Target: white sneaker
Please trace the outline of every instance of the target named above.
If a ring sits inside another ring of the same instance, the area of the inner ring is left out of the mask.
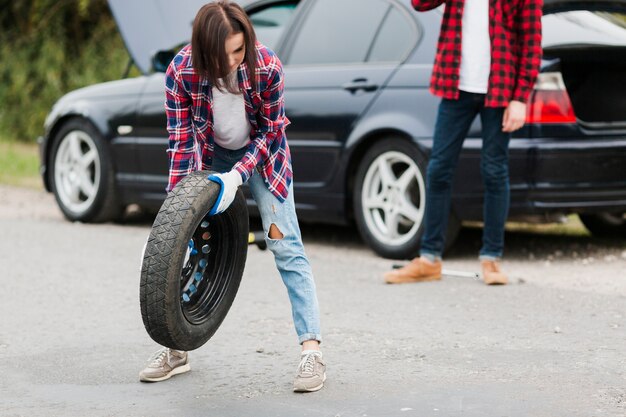
[[[300,362],[294,382],[294,392],[312,392],[320,390],[323,386],[326,379],[326,366],[320,351],[309,350],[302,353]]]
[[[184,351],[179,351],[167,348],[163,348],[157,352],[152,356],[150,364],[143,370],[139,374],[140,381],[147,382],[157,382],[165,380],[175,375],[184,373],[190,371],[190,366],[188,362],[188,354]]]

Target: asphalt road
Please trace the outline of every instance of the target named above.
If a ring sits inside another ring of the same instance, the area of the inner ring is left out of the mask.
[[[205,346],[191,353],[191,372],[157,384],[138,383],[138,373],[157,346],[148,337],[140,318],[138,274],[140,252],[151,225],[145,221],[100,225],[72,224],[62,218],[51,196],[40,192],[0,186],[0,416],[347,416],[626,416],[626,241],[602,241],[583,236],[559,236],[508,232],[505,268],[512,278],[512,285],[490,288],[471,278],[446,277],[440,282],[403,286],[384,286],[381,276],[393,263],[375,256],[359,240],[351,228],[303,227],[304,240],[318,283],[328,378],[325,388],[316,394],[292,394],[291,383],[299,357],[286,292],[274,267],[271,254],[250,246],[245,275],[235,303],[219,331]],[[478,271],[479,230],[466,229],[444,265],[451,270]]]

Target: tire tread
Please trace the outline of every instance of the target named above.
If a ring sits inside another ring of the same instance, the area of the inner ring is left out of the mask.
[[[242,229],[246,231],[237,237],[244,240],[244,245],[239,244],[237,255],[239,264],[233,276],[235,283],[226,290],[231,293],[223,299],[217,312],[211,318],[211,326],[198,326],[189,334],[189,323],[180,323],[182,314],[174,314],[173,310],[179,309],[180,289],[180,264],[179,259],[185,254],[180,250],[186,239],[180,236],[191,235],[197,226],[197,219],[203,217],[214,202],[219,192],[219,185],[207,180],[209,171],[199,171],[190,174],[181,181],[168,195],[157,215],[147,243],[141,271],[140,294],[141,314],[147,332],[157,343],[174,349],[189,350],[199,347],[215,332],[223,320],[233,300],[243,273],[247,250],[247,235],[248,223],[246,203],[241,191],[231,206],[223,215],[234,215]],[[204,340],[201,344],[198,339]]]

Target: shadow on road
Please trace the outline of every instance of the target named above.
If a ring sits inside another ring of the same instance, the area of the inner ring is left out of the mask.
[[[626,250],[626,239],[602,239],[583,234],[575,235],[569,233],[559,234],[549,228],[545,231],[507,230],[505,238],[506,245],[505,252],[506,259],[592,258],[601,258],[605,256],[622,256],[622,252]],[[301,228],[305,243],[327,244],[342,247],[359,248],[368,249],[361,239],[355,227],[302,224]],[[481,247],[482,229],[478,227],[462,227],[454,246],[445,254],[448,259],[471,257],[476,257]]]
[[[526,225],[521,227],[507,227],[505,239],[506,244],[505,255],[507,259],[539,259],[570,258],[575,259],[596,258],[600,259],[606,256],[623,256],[622,252],[626,251],[626,238],[606,239],[597,238],[588,234],[582,229],[566,230],[562,232],[560,228],[543,225],[535,227]],[[369,250],[361,239],[355,226],[342,226],[301,223],[302,236],[305,244],[319,244],[347,248]],[[462,228],[454,245],[445,255],[449,259],[471,257],[477,256],[481,246],[482,228],[473,225]],[[131,212],[119,223],[123,224],[151,226],[156,214],[137,212]],[[250,227],[252,231],[262,229],[259,219],[251,219]]]
[[[505,238],[505,255],[507,259],[521,259],[584,258],[605,256],[609,253],[618,252],[626,249],[626,239],[602,239],[593,237],[589,235],[576,235],[514,230],[516,231],[506,231]],[[464,227],[461,231],[456,242],[447,255],[452,258],[457,257],[476,256],[481,248],[482,229],[474,227]]]

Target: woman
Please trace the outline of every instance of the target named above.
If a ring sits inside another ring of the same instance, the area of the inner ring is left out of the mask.
[[[318,302],[311,268],[303,248],[293,200],[291,158],[284,130],[289,123],[284,112],[282,64],[273,51],[258,43],[251,22],[241,7],[226,0],[221,0],[201,7],[194,21],[191,44],[184,47],[173,60],[166,73],[166,112],[170,147],[168,151],[170,164],[168,192],[191,171],[211,169],[220,173],[208,177],[222,185],[222,196],[209,211],[214,214],[226,210],[233,200],[238,187],[247,181],[260,212],[268,246],[274,255],[277,268],[288,290],[295,328],[303,351],[293,387],[296,392],[316,391],[322,388],[325,377],[325,366],[319,346],[321,340]],[[140,381],[160,381],[189,370],[187,353],[164,348],[156,354],[152,362],[140,374]]]

